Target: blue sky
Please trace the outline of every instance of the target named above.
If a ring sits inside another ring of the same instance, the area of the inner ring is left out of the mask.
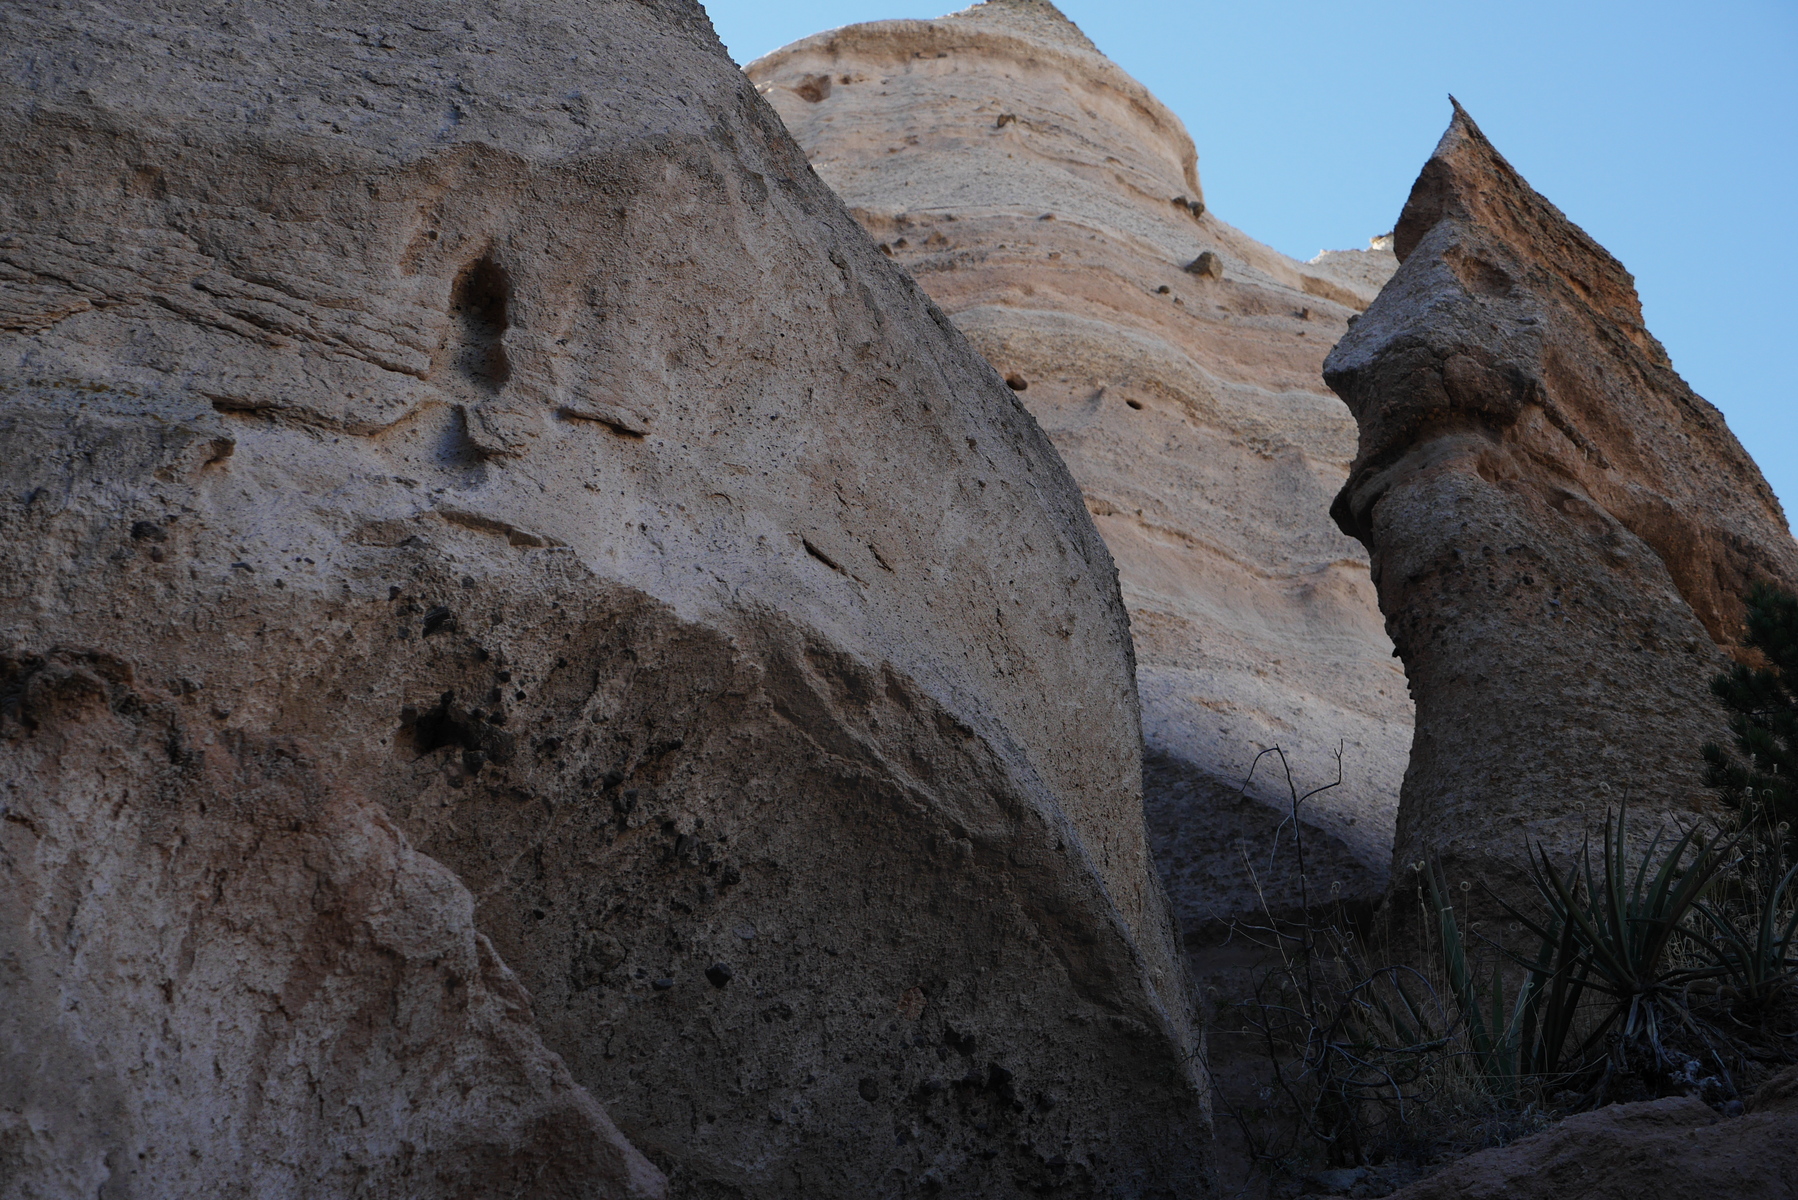
[[[1351,248],[1390,228],[1415,176],[1447,122],[1451,91],[1530,182],[1618,257],[1637,277],[1649,324],[1693,388],[1718,406],[1786,504],[1788,518],[1798,518],[1798,344],[1791,306],[1792,236],[1798,221],[1798,0],[1722,0],[1679,4],[1650,0],[1508,0],[1504,3],[1408,0],[1277,0],[1167,3],[1156,0],[1066,0],[1059,6],[1108,54],[1179,114],[1195,137],[1207,202],[1219,216],[1288,254],[1307,259],[1323,248]],[[724,43],[739,63],[822,29],[870,19],[935,16],[962,6],[957,0],[713,0],[705,5]]]

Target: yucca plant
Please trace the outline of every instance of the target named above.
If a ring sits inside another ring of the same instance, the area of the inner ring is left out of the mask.
[[[1685,922],[1721,870],[1731,863],[1737,838],[1707,837],[1695,828],[1686,831],[1655,864],[1666,830],[1659,830],[1639,856],[1629,853],[1626,808],[1621,806],[1614,823],[1607,813],[1601,866],[1595,869],[1589,846],[1583,848],[1577,868],[1563,876],[1539,844],[1533,850],[1531,879],[1548,910],[1548,922],[1542,923],[1506,905],[1512,916],[1546,942],[1564,940],[1572,952],[1584,988],[1611,998],[1609,1009],[1602,1012],[1574,1055],[1584,1059],[1608,1033],[1617,1032],[1622,1048],[1646,1047],[1656,1070],[1673,1064],[1663,1044],[1663,1027],[1668,1017],[1685,1012],[1678,994],[1689,985],[1718,975],[1717,966],[1677,967],[1669,964],[1668,950],[1688,929]]]
[[[1470,966],[1465,942],[1438,870],[1427,864],[1424,875],[1437,920],[1443,971],[1457,1004],[1473,1059],[1487,1092],[1502,1099],[1515,1100],[1525,1080],[1555,1077],[1561,1073],[1562,1056],[1584,993],[1586,968],[1574,927],[1550,917],[1534,955],[1526,960],[1507,950],[1493,958],[1490,980],[1482,984]],[[1504,965],[1506,957],[1528,968],[1513,1000],[1506,1004]]]
[[[1798,933],[1798,905],[1788,906],[1787,899],[1798,865],[1786,870],[1755,905],[1742,906],[1742,913],[1751,919],[1742,922],[1730,906],[1701,903],[1693,905],[1702,925],[1690,931],[1692,948],[1716,966],[1719,980],[1732,993],[1735,1000],[1755,1010],[1765,1010],[1792,991],[1798,982],[1798,958],[1794,954],[1794,938]]]
[[[1791,976],[1782,956],[1792,944],[1794,924],[1767,925],[1766,941],[1777,950],[1761,951],[1762,933],[1731,940],[1706,934],[1691,920],[1720,871],[1738,862],[1736,838],[1708,837],[1696,829],[1685,832],[1663,853],[1664,829],[1639,853],[1629,849],[1627,810],[1621,808],[1614,819],[1607,815],[1599,862],[1586,845],[1572,868],[1563,873],[1539,844],[1530,848],[1530,876],[1542,910],[1528,913],[1500,897],[1493,897],[1537,943],[1531,953],[1501,947],[1502,957],[1525,969],[1515,997],[1507,1004],[1502,962],[1495,961],[1489,983],[1475,978],[1448,894],[1433,866],[1425,874],[1441,930],[1443,967],[1467,1030],[1469,1046],[1490,1092],[1513,1097],[1523,1079],[1544,1084],[1587,1076],[1602,1063],[1607,1039],[1621,1055],[1647,1048],[1654,1070],[1669,1069],[1674,1061],[1662,1042],[1666,1023],[1690,1024],[1683,992],[1693,984],[1746,970]],[[1697,966],[1674,965],[1669,952],[1678,943],[1690,943],[1702,952]],[[1714,908],[1705,920],[1728,923]]]

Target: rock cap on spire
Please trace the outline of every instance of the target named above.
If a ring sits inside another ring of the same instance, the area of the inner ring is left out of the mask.
[[[1096,45],[1050,0],[984,0],[965,9],[948,15],[942,19],[964,22],[978,22],[1002,27],[1007,32],[1068,48],[1095,54],[1101,53]]]

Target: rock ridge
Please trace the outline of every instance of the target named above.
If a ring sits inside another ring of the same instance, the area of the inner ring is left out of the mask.
[[[0,692],[0,1018],[26,1069],[0,1071],[0,1174],[36,1191],[215,1196],[245,1185],[276,1195],[872,1195],[902,1178],[953,1191],[1208,1194],[1203,1048],[1141,818],[1139,719],[1127,625],[1109,555],[1053,447],[999,378],[822,185],[688,0],[473,3],[452,15],[353,0],[324,9],[264,4],[10,7],[0,17]]]
[[[1194,145],[1179,119],[1045,3],[994,0],[939,19],[861,24],[805,38],[746,67],[826,181],[1013,386],[1069,465],[1116,562],[1132,623],[1147,742],[1146,796],[1158,857],[1188,934],[1209,938],[1230,918],[1257,913],[1262,893],[1282,912],[1300,901],[1289,842],[1273,853],[1289,799],[1264,762],[1239,802],[1255,754],[1281,743],[1307,789],[1334,777],[1336,748],[1345,748],[1345,786],[1314,799],[1303,814],[1313,864],[1326,896],[1372,902],[1383,892],[1411,715],[1358,545],[1333,527],[1326,513],[1354,455],[1353,419],[1319,381],[1323,356],[1397,265],[1388,248],[1330,253],[1301,264],[1256,242],[1205,210]]]
[[[1798,585],[1798,552],[1776,499],[1717,411],[1688,388],[1644,324],[1632,278],[1614,258],[1523,181],[1456,102],[1450,126],[1415,184],[1393,235],[1402,266],[1327,359],[1324,376],[1357,416],[1358,456],[1332,510],[1343,529],[1367,544],[1382,606],[1418,706],[1417,734],[1400,809],[1394,880],[1411,864],[1437,855],[1453,877],[1484,878],[1515,893],[1526,839],[1566,856],[1626,798],[1644,837],[1659,822],[1715,813],[1700,776],[1699,745],[1726,735],[1707,683],[1740,649],[1742,598],[1756,581]]]

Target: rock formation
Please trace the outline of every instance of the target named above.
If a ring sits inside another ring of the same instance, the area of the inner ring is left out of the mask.
[[[1619,263],[1523,181],[1457,105],[1451,125],[1414,186],[1394,235],[1402,267],[1327,359],[1326,378],[1357,416],[1361,437],[1353,470],[1333,509],[1341,526],[1368,545],[1380,599],[1417,703],[1417,731],[1399,815],[1396,867],[1439,855],[1451,877],[1513,887],[1527,838],[1567,854],[1606,811],[1627,799],[1644,834],[1669,815],[1707,810],[1698,747],[1727,735],[1707,683],[1737,647],[1743,596],[1757,579],[1798,585],[1798,552],[1776,499],[1717,411],[1687,388],[1644,325],[1632,279]]]
[[[425,11],[376,1],[211,8],[155,0],[124,7],[21,6],[0,11],[0,536],[0,1175],[18,1195],[652,1196],[664,1187],[681,1196],[877,1195],[938,1185],[958,1194],[1206,1195],[1203,1071],[1165,902],[1147,858],[1130,641],[1110,559],[1053,447],[987,364],[856,225],[727,58],[691,0],[539,0]]]
[[[1463,1158],[1422,1181],[1391,1194],[1393,1200],[1636,1200],[1643,1196],[1726,1196],[1734,1200],[1788,1200],[1798,1193],[1798,1106],[1792,1098],[1793,1073],[1789,1071],[1769,1082],[1753,1099],[1745,1116],[1725,1121],[1699,1099],[1684,1097],[1616,1105],[1572,1116],[1540,1134]]]
[[[97,650],[61,647],[0,660],[6,825],[0,828],[0,960],[7,968],[0,1008],[0,1176],[5,1196],[466,1195],[573,1197],[664,1195],[662,1175],[630,1145],[532,1026],[530,998],[476,927],[471,896],[442,865],[412,849],[381,808],[290,740],[237,727],[199,733],[161,679],[139,678],[130,661]],[[139,466],[116,453],[129,437],[45,439],[14,411],[4,425],[8,447],[58,456],[93,449],[107,468]],[[157,591],[126,586],[105,594],[134,623]],[[75,482],[74,473],[8,471],[7,485]],[[105,498],[92,477],[51,502]],[[52,535],[84,528],[71,520],[38,528]],[[154,655],[135,660],[146,674],[166,664]],[[89,570],[131,570],[101,557]],[[8,567],[45,564],[9,554]]]
[[[1158,857],[1187,930],[1257,909],[1245,849],[1276,906],[1298,901],[1290,844],[1269,855],[1289,800],[1280,774],[1264,760],[1243,804],[1237,795],[1258,751],[1277,743],[1291,752],[1303,787],[1335,778],[1334,750],[1343,746],[1344,784],[1307,805],[1312,880],[1322,898],[1376,897],[1383,891],[1412,714],[1358,546],[1331,526],[1326,512],[1353,455],[1353,420],[1319,380],[1322,357],[1397,264],[1386,250],[1329,253],[1302,264],[1260,245],[1204,209],[1193,144],[1179,120],[1044,0],[991,0],[940,20],[865,23],[803,39],[747,67],[823,177],[1017,390],[1066,460],[1117,563],[1135,641],[1147,747],[1147,800]]]

